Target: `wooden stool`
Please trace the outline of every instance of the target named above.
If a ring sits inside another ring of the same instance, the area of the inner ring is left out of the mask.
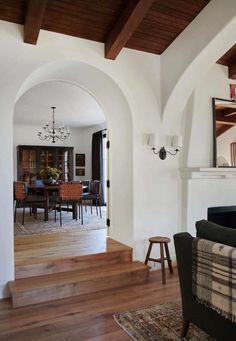
[[[157,236],[149,239],[149,246],[146,257],[145,262],[146,266],[149,260],[155,262],[157,262],[161,264],[162,276],[162,283],[164,284],[166,283],[165,268],[165,260],[167,260],[170,273],[173,273],[172,261],[170,257],[168,246],[168,244],[170,241],[170,239],[166,237]],[[150,257],[151,252],[153,244],[156,244],[160,244],[160,258],[157,259],[153,258]],[[164,255],[164,249],[165,247],[166,258]],[[164,246],[164,248],[163,249],[163,244]]]

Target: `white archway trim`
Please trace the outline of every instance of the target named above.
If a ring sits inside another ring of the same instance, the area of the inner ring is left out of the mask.
[[[225,1],[217,0],[212,0],[205,8],[195,19],[161,56],[162,68],[162,93],[163,115],[163,127],[167,126],[169,119],[173,120],[173,115],[179,115],[179,113],[184,107],[189,97],[195,88],[197,84],[214,63],[235,43],[236,17],[236,4],[235,0],[229,0]]]

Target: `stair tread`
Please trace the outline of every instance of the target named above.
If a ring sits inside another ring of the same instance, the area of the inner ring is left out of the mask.
[[[91,258],[98,257],[99,255],[110,254],[116,254],[127,251],[132,251],[132,248],[126,247],[127,248],[122,248],[114,250],[109,251],[105,251],[94,253],[82,255],[75,254],[69,255],[65,254],[63,257],[63,255],[51,257],[47,259],[41,258],[43,259],[36,258],[32,258],[31,261],[26,260],[22,261],[18,261],[15,265],[15,267],[26,266],[37,264],[42,264],[61,261],[66,260],[80,259],[83,260]]]
[[[55,246],[52,242],[49,247],[45,242],[43,245],[39,244],[37,246],[37,254],[34,249],[34,255],[32,255],[32,249],[25,250],[25,249],[20,250],[18,244],[17,251],[17,257],[15,262],[15,266],[29,265],[31,264],[46,263],[52,261],[77,258],[81,257],[90,257],[95,256],[100,254],[121,252],[124,251],[132,251],[132,248],[128,246],[118,242],[110,238],[107,238],[106,242],[96,247],[96,248],[92,247],[91,250],[88,250],[86,242],[84,245],[79,245],[76,239],[74,243],[74,246],[70,244],[68,249],[68,245],[60,246],[57,239],[55,242]]]
[[[146,265],[138,261],[133,261],[135,262],[130,262],[111,265],[107,265],[96,268],[69,271],[34,277],[18,279],[14,281],[9,282],[10,290],[12,294],[15,294],[31,290],[36,290],[39,288],[44,288],[81,282],[85,281],[89,281],[108,277],[113,276],[119,274],[146,269],[149,269]]]

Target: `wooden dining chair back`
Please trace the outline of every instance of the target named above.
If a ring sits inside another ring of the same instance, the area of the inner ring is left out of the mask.
[[[27,185],[25,182],[19,181],[15,181],[14,184],[14,199],[15,203],[14,216],[14,222],[16,222],[16,218],[17,210],[18,206],[23,208],[22,217],[22,225],[24,225],[25,213],[25,208],[26,206],[30,208],[30,215],[33,209],[34,215],[34,216],[37,220],[37,207],[38,203],[39,203],[43,204],[45,210],[45,198],[41,196],[35,195],[28,195],[27,190]]]
[[[18,201],[21,201],[26,199],[26,194],[27,196],[26,192],[27,188],[25,183],[20,181],[16,181],[15,183],[14,181],[14,199]]]
[[[77,207],[78,204],[79,206],[79,217],[81,217],[81,222],[83,225],[83,213],[82,204],[83,190],[83,186],[81,182],[66,182],[59,185],[59,201],[60,221],[60,225],[62,225],[62,219],[61,215],[62,207],[61,208],[62,203],[71,203],[73,206],[73,210],[75,219],[77,220],[78,216]]]
[[[92,213],[92,206],[93,202],[95,203],[96,207],[96,212],[98,216],[98,207],[99,205],[100,218],[102,218],[101,209],[101,182],[98,180],[93,180],[91,181],[90,182],[90,192],[88,193],[84,193],[83,195],[83,199],[85,202],[89,200],[90,201],[91,211],[91,215]]]

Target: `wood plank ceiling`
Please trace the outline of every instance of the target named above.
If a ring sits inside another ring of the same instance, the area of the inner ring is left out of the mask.
[[[201,11],[206,6],[210,0],[95,0],[0,0],[0,19],[11,22],[24,25],[24,41],[32,44],[36,44],[40,30],[41,29],[95,41],[102,42],[105,44],[105,57],[114,60],[124,46],[133,49],[157,54],[161,54]]]
[[[223,55],[217,62],[217,63],[228,66],[228,70],[229,78],[232,79],[236,79],[236,43],[232,48]]]
[[[215,110],[216,130],[216,137],[218,137],[228,130],[235,126],[236,124],[236,104],[234,103],[229,102],[225,102],[223,103],[219,103],[215,105]]]

